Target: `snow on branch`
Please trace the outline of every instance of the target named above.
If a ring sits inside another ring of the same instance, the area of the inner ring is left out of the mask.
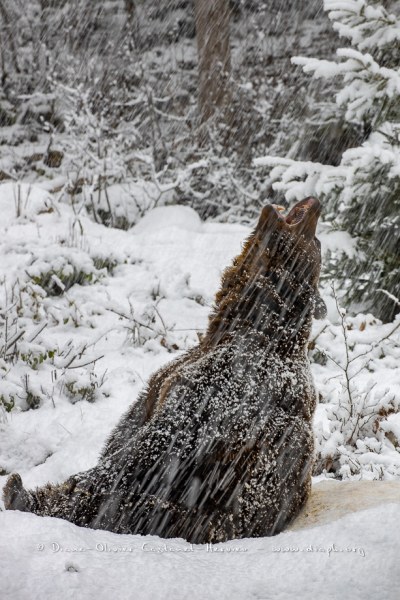
[[[311,73],[317,78],[331,78],[339,75],[343,76],[343,87],[336,97],[337,105],[346,107],[345,117],[347,121],[362,123],[365,116],[369,114],[374,107],[381,106],[396,99],[400,94],[400,69],[393,69],[380,66],[370,54],[363,54],[355,49],[347,48],[337,49],[337,56],[343,61],[338,63],[330,61],[303,57],[293,57],[292,62],[303,67],[304,72]]]
[[[329,19],[333,22],[333,27],[341,37],[349,38],[352,45],[357,47],[361,51],[388,46],[400,41],[400,25],[397,17],[393,14],[389,14],[386,10],[379,2],[362,0],[347,0],[343,1],[331,0],[325,0],[324,5],[324,10],[328,12]]]

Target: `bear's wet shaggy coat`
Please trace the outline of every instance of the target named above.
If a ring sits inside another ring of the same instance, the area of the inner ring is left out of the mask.
[[[146,389],[112,432],[96,467],[73,476],[63,484],[46,486],[32,491],[24,490],[19,474],[12,475],[5,486],[4,497],[6,508],[33,512],[38,515],[60,517],[78,525],[124,533],[156,534],[162,537],[181,537],[195,543],[216,542],[243,537],[272,535],[279,532],[298,514],[310,492],[314,442],[311,423],[316,401],[306,352],[313,314],[323,309],[317,288],[320,269],[320,245],[314,234],[321,207],[316,199],[308,198],[296,204],[286,218],[271,204],[264,208],[256,228],[245,244],[242,252],[224,274],[206,334],[199,345],[153,375]]]

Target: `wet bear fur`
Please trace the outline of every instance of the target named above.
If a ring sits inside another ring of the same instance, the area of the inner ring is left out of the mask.
[[[18,474],[12,475],[4,488],[5,508],[29,511],[38,515],[60,517],[81,526],[104,529],[119,533],[154,534],[163,537],[180,537],[195,543],[220,542],[236,538],[273,535],[283,530],[302,508],[310,492],[314,445],[311,421],[317,403],[307,356],[307,345],[314,313],[323,311],[317,288],[320,269],[320,245],[314,234],[321,207],[316,199],[307,198],[295,206],[286,218],[272,205],[265,206],[256,228],[244,245],[242,252],[224,273],[206,333],[199,345],[155,373],[144,390],[110,435],[96,467],[73,476],[64,483],[26,491]]]

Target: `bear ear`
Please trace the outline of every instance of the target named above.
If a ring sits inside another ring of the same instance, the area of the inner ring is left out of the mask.
[[[274,206],[275,205],[270,204],[265,206],[262,210],[258,223],[257,228],[263,230],[263,231],[272,230],[278,227],[283,222],[283,218],[282,218],[279,213]]]
[[[291,210],[286,218],[286,222],[290,227],[292,231],[298,235],[302,235],[308,239],[312,239],[315,237],[318,219],[321,213],[321,204],[315,197],[308,197],[296,204]]]

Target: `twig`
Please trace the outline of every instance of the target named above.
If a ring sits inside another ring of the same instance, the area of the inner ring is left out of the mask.
[[[65,369],[69,368],[70,370],[87,366],[93,363],[94,364],[101,359],[104,358],[104,355],[102,355],[85,363],[77,365],[70,367],[64,367],[64,369]],[[76,358],[75,356],[74,358]],[[70,362],[69,364],[71,364]]]

